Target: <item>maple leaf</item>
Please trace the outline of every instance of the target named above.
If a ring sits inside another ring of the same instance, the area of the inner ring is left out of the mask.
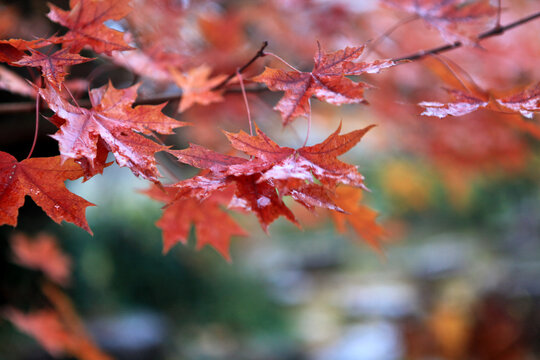
[[[425,108],[421,115],[443,118],[447,116],[461,116],[476,111],[477,109],[486,107],[489,103],[489,97],[481,94],[474,94],[456,89],[445,89],[451,96],[454,101],[449,103],[431,102],[425,101],[418,104],[420,106]]]
[[[497,103],[501,105],[510,110],[521,113],[524,116],[528,118],[532,118],[534,112],[540,112],[540,81],[535,85],[531,86],[523,91],[511,96],[506,97],[501,99],[496,99]]]
[[[381,70],[396,65],[393,60],[377,60],[373,62],[354,62],[363,52],[365,46],[353,47],[348,47],[342,50],[330,53],[323,51],[320,46],[314,60],[315,64],[312,72],[286,71],[266,67],[262,74],[252,78],[253,81],[265,83],[271,91],[286,91],[284,95],[274,108],[281,113],[283,124],[287,125],[297,117],[302,116],[307,116],[310,111],[309,99],[314,96],[320,100],[336,105],[359,103],[365,103],[366,101],[363,96],[365,88],[370,87],[365,83],[357,82],[345,77],[367,73],[377,73]]]
[[[58,89],[61,89],[65,76],[67,75],[65,67],[78,64],[93,60],[94,59],[83,57],[77,54],[70,53],[70,48],[65,48],[50,54],[45,54],[39,51],[29,48],[31,55],[26,55],[16,62],[12,63],[15,65],[34,67],[40,67],[43,75],[50,83]]]
[[[187,124],[168,117],[160,111],[165,105],[143,105],[132,107],[137,95],[138,85],[123,89],[117,89],[110,83],[102,87],[90,90],[91,110],[72,105],[63,98],[53,89],[49,87],[39,89],[40,94],[57,116],[66,121],[52,137],[59,141],[60,152],[63,158],[72,158],[84,164],[87,177],[95,174],[103,168],[104,157],[99,155],[105,148],[114,153],[117,163],[121,166],[128,166],[134,174],[150,180],[157,181],[159,174],[157,170],[154,154],[168,148],[145,138],[142,134],[150,135],[154,131],[163,134],[171,134],[173,129]]]
[[[79,165],[72,161],[66,161],[62,163],[60,156],[45,158],[30,158],[19,162],[8,153],[0,152],[0,225],[6,224],[16,226],[17,222],[18,209],[23,205],[25,196],[30,195],[34,202],[42,208],[55,222],[59,223],[63,220],[73,223],[92,234],[85,218],[86,207],[95,205],[68,191],[63,184],[65,180],[74,180],[83,176],[83,172]]]
[[[131,8],[129,4],[129,0],[118,0],[114,1],[100,0],[70,0],[70,11],[65,11],[49,3],[50,11],[48,14],[49,19],[62,25],[70,29],[62,38],[62,42],[65,46],[70,47],[72,52],[79,52],[83,47],[88,46],[98,53],[104,53],[110,56],[114,50],[120,51],[133,49],[123,39],[124,33],[107,27],[103,23],[109,20],[119,20],[123,18],[131,12]]]
[[[18,233],[11,237],[11,245],[14,255],[14,261],[19,264],[26,267],[43,271],[51,280],[61,285],[65,285],[70,281],[71,259],[61,251],[54,237],[45,233],[41,233],[32,240],[22,233]]]
[[[418,104],[426,109],[420,115],[433,116],[441,118],[448,116],[461,116],[476,111],[477,109],[484,108],[495,111],[504,112],[516,112],[528,118],[532,118],[534,112],[540,112],[540,82],[520,92],[503,98],[498,98],[491,94],[478,91],[470,92],[454,89],[444,89],[453,97],[453,102],[448,103],[432,102],[422,102]]]
[[[362,237],[372,248],[379,252],[383,251],[381,250],[380,241],[385,233],[384,229],[375,221],[378,215],[375,211],[365,206],[360,204],[362,196],[362,189],[345,186],[341,186],[336,189],[336,203],[346,211],[344,212],[331,211],[331,215],[336,225],[338,232],[345,233],[345,225],[347,221],[350,224],[358,235]]]
[[[466,24],[473,24],[480,28],[486,25],[482,20],[487,20],[497,12],[496,7],[492,6],[489,0],[448,0],[444,1],[436,0],[381,0],[385,3],[400,10],[415,14],[432,26],[438,30],[445,40],[449,42],[460,41],[473,45],[476,41],[474,36],[479,30],[468,31],[462,27]]]
[[[197,103],[203,105],[207,105],[211,103],[222,101],[223,99],[222,91],[213,90],[214,87],[222,82],[227,76],[225,75],[220,75],[210,78],[211,68],[203,64],[198,67],[191,69],[184,74],[173,68],[169,69],[175,83],[182,89],[182,95],[178,110],[178,112],[182,112]]]
[[[5,62],[12,64],[18,61],[26,55],[24,51],[26,51],[29,49],[34,49],[44,47],[48,45],[60,43],[62,39],[59,37],[50,37],[52,38],[45,39],[41,38],[32,40],[14,39],[0,40],[0,61]]]
[[[285,204],[273,185],[266,181],[260,181],[260,175],[240,175],[233,178],[236,185],[236,190],[234,195],[229,204],[230,208],[239,209],[255,213],[263,229],[268,232],[268,226],[280,216],[283,216],[299,227],[299,225],[293,213]]]
[[[341,123],[335,132],[320,144],[294,149],[286,147],[281,147],[268,138],[263,132],[257,129],[257,136],[251,136],[242,131],[237,134],[225,133],[234,148],[255,157],[255,159],[267,164],[264,170],[258,166],[254,166],[255,171],[264,173],[261,180],[283,180],[292,178],[312,182],[314,178],[323,184],[333,186],[338,182],[355,186],[363,186],[363,176],[358,173],[356,166],[346,164],[338,160],[337,156],[344,154],[359,142],[362,138],[374,125],[348,133],[340,136]],[[228,174],[234,175],[244,173],[250,173],[251,162],[257,164],[257,160],[241,164],[229,166]]]
[[[229,201],[232,194],[223,191],[215,192],[207,198],[201,201],[195,198],[178,197],[179,187],[168,187],[160,188],[155,185],[144,192],[152,198],[167,203],[162,216],[155,224],[163,230],[164,253],[168,252],[176,243],[181,242],[186,245],[192,223],[195,227],[195,232],[197,241],[196,248],[200,249],[209,244],[219,252],[227,261],[231,261],[229,248],[231,235],[246,236],[246,232],[241,228],[237,224],[221,207]]]
[[[258,218],[264,230],[267,231],[268,225],[282,215],[294,223],[298,224],[294,216],[281,199],[274,186],[265,181],[260,181],[260,171],[268,168],[269,164],[263,164],[260,168],[252,161],[237,157],[220,154],[191,143],[188,149],[171,151],[180,161],[202,169],[209,169],[211,173],[178,182],[173,185],[179,189],[176,198],[195,198],[200,201],[206,199],[214,193],[223,189],[231,183],[236,184],[236,190],[233,197],[229,203],[229,207],[254,212]],[[231,166],[240,164],[247,164],[245,171],[234,170],[230,171]]]
[[[180,161],[204,169],[210,170],[210,174],[179,182],[173,186],[181,188],[181,196],[201,199],[231,183],[236,185],[235,194],[228,207],[250,211],[256,214],[263,229],[267,230],[269,224],[282,215],[292,222],[298,224],[294,215],[282,200],[282,196],[289,196],[309,209],[321,207],[339,211],[344,211],[333,201],[333,192],[336,185],[340,183],[363,187],[363,177],[354,166],[339,161],[336,157],[346,152],[358,143],[371,126],[340,136],[341,124],[336,131],[320,144],[296,149],[279,146],[258,128],[256,137],[249,135],[242,131],[238,133],[225,133],[234,148],[252,156],[248,159],[220,154],[196,145],[190,145],[188,149],[171,151]]]

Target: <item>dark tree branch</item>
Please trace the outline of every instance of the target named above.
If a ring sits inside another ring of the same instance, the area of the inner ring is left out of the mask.
[[[8,114],[33,112],[35,109],[35,102],[18,102],[16,103],[0,103],[0,114]],[[149,104],[160,104],[168,101],[181,99],[182,93],[179,93],[166,96],[151,97],[139,100],[134,103],[134,105]],[[264,41],[261,47],[255,55],[245,64],[237,70],[240,74],[244,71],[259,58],[265,56],[264,49],[268,46],[268,42]],[[228,82],[236,76],[237,72],[234,72],[221,82],[212,88],[212,90],[217,90],[224,87]],[[257,92],[266,90],[266,87],[257,86],[245,89],[246,92]],[[78,105],[87,108],[91,106],[90,100],[78,100]],[[227,92],[234,93],[241,92],[241,88],[232,88],[225,91]],[[48,108],[45,102],[41,102],[40,106],[40,110],[44,110]]]
[[[456,41],[456,42],[449,44],[444,45],[427,50],[423,50],[419,52],[410,55],[392,59],[392,60],[397,62],[404,61],[413,61],[418,60],[427,56],[437,54],[461,47],[464,44],[460,41]],[[511,29],[533,20],[540,17],[540,12],[538,12],[503,26],[497,26],[490,30],[480,34],[477,37],[478,40],[482,40],[491,37],[500,35]]]
[[[30,102],[0,103],[0,114],[8,114],[29,113],[35,111],[35,101]],[[174,94],[149,97],[135,101],[134,106],[139,105],[155,105],[164,103],[168,101],[177,100],[182,97],[182,93],[180,92]],[[246,92],[255,93],[265,91],[267,90],[266,86],[260,85],[245,88]],[[86,108],[92,107],[89,99],[81,99],[77,101],[79,106]],[[224,93],[241,93],[241,88],[227,88]],[[40,101],[40,110],[45,110],[49,108],[46,103]]]

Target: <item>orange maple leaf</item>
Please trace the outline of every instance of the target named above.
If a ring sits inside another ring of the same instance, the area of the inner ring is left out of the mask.
[[[167,203],[162,216],[156,224],[163,232],[164,247],[163,252],[168,252],[177,242],[187,243],[191,224],[194,224],[197,243],[195,248],[200,249],[209,244],[220,253],[227,261],[231,261],[229,248],[231,236],[244,236],[248,234],[241,228],[236,223],[221,207],[229,201],[232,194],[225,192],[215,192],[209,197],[201,201],[195,198],[178,197],[179,188],[174,187],[159,188],[156,184],[144,192],[154,199]]]
[[[48,278],[61,285],[65,285],[70,281],[71,263],[71,259],[62,252],[53,236],[43,233],[40,234],[33,239],[29,239],[25,234],[18,233],[11,237],[11,245],[14,255],[14,261],[19,264],[26,267],[43,271]]]
[[[218,102],[223,100],[222,90],[213,90],[213,88],[224,80],[227,76],[222,74],[210,78],[211,68],[204,64],[191,69],[185,73],[180,72],[174,68],[170,68],[169,70],[175,82],[182,90],[182,95],[178,110],[178,112],[183,112],[195,104],[207,105],[211,103]]]
[[[33,337],[52,355],[56,357],[68,354],[73,356],[81,360],[112,360],[112,358],[98,349],[86,331],[79,316],[76,312],[69,298],[57,288],[47,284],[43,286],[43,292],[53,307],[54,308],[36,310],[26,313],[14,308],[9,308],[3,311],[2,315],[22,331]]]
[[[345,186],[341,186],[336,189],[336,202],[345,212],[332,211],[331,214],[339,233],[344,233],[346,229],[346,221],[351,225],[356,233],[361,237],[374,249],[378,252],[382,252],[380,241],[383,237],[385,233],[384,229],[380,225],[375,222],[378,215],[375,211],[365,206],[360,204],[362,197],[362,189]]]

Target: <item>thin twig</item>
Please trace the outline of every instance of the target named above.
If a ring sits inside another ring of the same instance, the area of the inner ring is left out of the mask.
[[[217,90],[223,87],[231,80],[237,75],[237,72],[241,73],[243,72],[253,63],[260,57],[264,57],[266,54],[263,50],[268,46],[268,42],[264,41],[261,47],[255,55],[244,65],[231,74],[221,82],[212,88],[211,90]]]
[[[415,61],[430,55],[448,51],[460,47],[464,44],[460,41],[456,41],[456,42],[449,44],[444,45],[427,50],[423,50],[419,52],[406,56],[395,58],[391,60],[396,62],[407,61]],[[540,17],[540,12],[538,12],[528,16],[511,23],[504,26],[497,26],[490,30],[480,34],[477,37],[478,40],[482,40],[491,37],[500,35],[511,29]]]

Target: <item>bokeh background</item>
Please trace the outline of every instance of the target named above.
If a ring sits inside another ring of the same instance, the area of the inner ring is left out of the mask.
[[[115,164],[87,182],[69,181],[69,189],[97,205],[86,212],[94,237],[71,224],[56,225],[28,198],[20,212],[18,228],[0,227],[0,307],[15,306],[25,312],[48,305],[40,289],[45,274],[14,263],[10,240],[18,232],[32,237],[44,232],[55,236],[61,249],[71,258],[71,281],[63,288],[97,346],[116,359],[279,360],[307,359],[322,360],[464,359],[493,360],[540,359],[540,163],[536,114],[532,121],[513,115],[482,111],[460,118],[437,119],[422,117],[416,103],[423,100],[446,100],[443,87],[456,80],[428,61],[404,65],[367,80],[378,86],[368,94],[371,105],[336,107],[314,101],[311,144],[322,140],[342,122],[345,132],[374,123],[378,125],[344,159],[359,166],[369,188],[361,200],[380,214],[378,221],[387,231],[381,254],[371,250],[353,230],[338,235],[330,218],[296,208],[303,230],[279,219],[265,235],[252,215],[233,215],[250,236],[233,238],[230,264],[211,248],[195,251],[193,233],[187,246],[177,245],[164,256],[160,230],[155,225],[163,207],[140,192],[150,186]],[[228,73],[251,57],[264,39],[270,42],[270,50],[303,69],[310,69],[317,40],[331,50],[377,38],[406,15],[372,1],[350,3],[345,1],[136,1],[134,14],[126,21],[111,26],[139,30],[138,52],[149,54],[151,67],[136,68],[140,61],[125,54],[73,67],[72,83],[88,80],[91,87],[101,86],[110,78],[120,88],[142,80],[141,95],[174,93],[179,88],[160,78],[167,62],[187,69],[203,59],[218,73]],[[482,48],[462,48],[448,54],[447,61],[461,76],[470,75],[484,90],[507,90],[539,81],[540,20],[482,43]],[[176,114],[174,102],[163,110],[169,115],[195,124],[165,139],[181,149],[192,141],[225,152],[229,149],[219,128],[235,132],[248,126],[241,94],[230,93],[225,102]],[[43,36],[62,30],[46,19],[46,1],[0,2],[0,33],[3,38]],[[282,145],[301,147],[307,127],[303,119],[284,129],[273,107],[280,93],[249,93],[250,106],[257,125]],[[444,42],[436,31],[419,21],[399,28],[372,51],[377,58],[400,56]],[[0,115],[0,149],[24,160],[33,140],[34,114],[20,111]],[[52,359],[40,344],[4,319],[0,320],[0,359]],[[35,157],[58,155],[57,143],[48,136],[56,131],[54,125],[41,120]],[[503,1],[503,23],[540,10],[538,1]],[[1,90],[1,103],[33,101]],[[256,74],[274,61],[261,59],[246,77]],[[195,172],[186,166],[176,166],[177,175],[186,178]],[[32,77],[22,69],[11,69],[27,79]],[[171,167],[169,158],[162,157],[163,168]],[[68,1],[52,1],[67,10]]]

